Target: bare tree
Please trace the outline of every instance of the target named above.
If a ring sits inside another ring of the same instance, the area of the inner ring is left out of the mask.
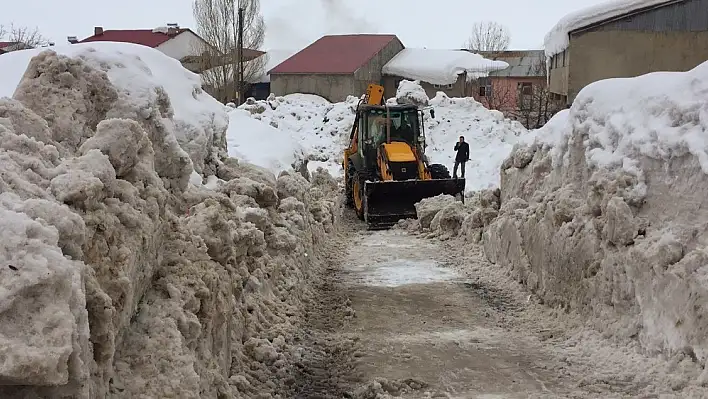
[[[233,101],[244,88],[238,88],[239,60],[238,53],[239,19],[238,12],[239,6],[244,8],[243,17],[243,49],[257,50],[262,47],[265,36],[265,23],[260,11],[260,0],[194,0],[193,9],[197,32],[206,42],[197,49],[201,55],[200,59],[204,86],[214,97],[223,102]],[[244,62],[244,73],[243,80],[248,83],[264,73],[267,57],[263,56],[250,61]]]
[[[38,28],[32,28],[17,26],[12,24],[8,27],[0,26],[0,40],[15,44],[12,50],[18,50],[41,47],[45,47],[53,44],[41,34]]]
[[[490,52],[500,52],[506,50],[510,46],[511,35],[509,29],[505,26],[493,21],[484,21],[474,23],[472,27],[472,31],[470,36],[465,44],[465,48],[477,52],[483,51]]]

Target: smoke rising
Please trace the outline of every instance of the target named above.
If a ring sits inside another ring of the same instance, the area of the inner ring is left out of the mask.
[[[364,18],[359,11],[347,5],[344,0],[301,0],[295,1],[284,7],[278,7],[277,11],[266,17],[266,49],[301,49],[326,34],[368,33],[380,33],[375,23]],[[360,0],[359,4],[368,5]]]

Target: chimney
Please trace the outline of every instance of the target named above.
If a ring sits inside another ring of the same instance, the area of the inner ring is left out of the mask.
[[[179,24],[177,23],[169,23],[167,24],[168,30],[167,34],[171,36],[172,36],[176,35],[179,31]]]
[[[104,31],[103,27],[95,27],[94,30],[94,35],[99,36],[97,35],[101,35],[105,32]]]
[[[69,43],[74,44],[78,43],[77,37],[75,36],[68,36],[67,40],[68,40]]]

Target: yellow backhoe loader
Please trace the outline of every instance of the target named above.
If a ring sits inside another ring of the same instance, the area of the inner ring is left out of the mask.
[[[349,146],[344,150],[343,164],[347,205],[354,208],[359,218],[365,221],[369,229],[382,229],[389,228],[400,220],[417,217],[414,204],[426,198],[442,194],[460,195],[464,202],[465,179],[451,178],[448,168],[440,164],[429,164],[424,152],[425,140],[423,118],[425,109],[420,109],[415,105],[387,105],[384,100],[383,86],[370,84],[364,97],[357,106],[356,116],[349,140]],[[430,114],[434,119],[434,110],[430,109]]]

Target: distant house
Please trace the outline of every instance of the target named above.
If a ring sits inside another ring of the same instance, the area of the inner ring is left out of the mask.
[[[285,95],[295,93],[315,94],[334,102],[344,100],[350,95],[358,96],[364,93],[369,83],[379,83],[382,79],[382,67],[405,47],[395,35],[371,34],[355,34],[353,35],[329,35],[321,38],[268,71],[270,78],[270,91],[277,95]]]
[[[550,57],[550,91],[560,100],[570,105],[581,89],[591,83],[605,78],[632,77],[656,71],[687,71],[708,60],[708,0],[648,0],[643,2],[603,4],[579,11],[566,16],[547,34],[545,42],[546,55]]]
[[[189,28],[182,28],[175,24],[168,24],[168,26],[151,29],[127,30],[105,30],[101,27],[94,27],[94,35],[79,41],[74,37],[68,37],[69,43],[108,42],[118,42],[138,44],[153,48],[181,62],[185,68],[197,73],[200,73],[207,69],[231,63],[232,56],[225,54],[223,60],[204,59],[201,50],[209,44]],[[262,55],[261,51],[249,49],[244,49],[243,61],[250,61]]]
[[[438,92],[442,92],[451,97],[466,97],[470,93],[471,81],[480,76],[486,76],[491,72],[509,67],[505,62],[487,59],[480,55],[463,50],[414,48],[407,48],[400,51],[396,56],[382,67],[384,92],[394,94],[399,84],[403,79],[419,81],[429,98],[434,97]]]
[[[529,101],[523,101],[525,96],[532,96],[536,88],[546,86],[546,68],[544,50],[523,50],[520,51],[479,52],[485,57],[506,62],[509,66],[504,69],[490,72],[487,77],[478,78],[470,95],[489,108],[497,109],[501,111],[517,111]]]
[[[13,51],[29,49],[33,48],[33,47],[24,43],[20,42],[14,42],[0,41],[0,54],[7,53]]]

